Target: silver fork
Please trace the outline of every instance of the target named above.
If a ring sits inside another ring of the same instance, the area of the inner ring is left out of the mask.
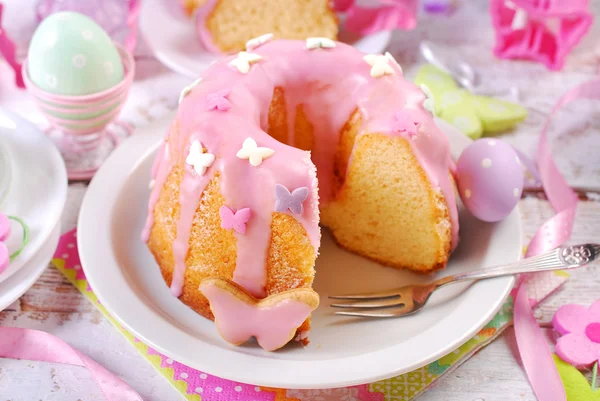
[[[469,272],[461,273],[441,278],[429,284],[415,285],[409,285],[396,289],[381,292],[364,294],[330,296],[331,299],[342,300],[351,302],[330,304],[335,308],[351,308],[351,311],[339,311],[334,313],[338,315],[383,318],[404,316],[418,312],[423,308],[433,292],[442,287],[447,285],[469,280],[477,280],[509,275],[565,269],[572,269],[582,267],[600,257],[600,244],[582,244],[584,245],[563,246],[544,254],[526,259],[507,265],[484,268]]]

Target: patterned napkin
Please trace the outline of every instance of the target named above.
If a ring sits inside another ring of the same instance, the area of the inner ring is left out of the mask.
[[[435,381],[454,370],[479,350],[496,338],[500,333],[512,323],[513,309],[513,295],[509,297],[497,315],[475,336],[455,351],[428,365],[403,375],[369,384],[337,389],[311,390],[291,390],[268,388],[238,383],[206,374],[179,363],[159,353],[136,338],[115,320],[101,304],[86,280],[80,261],[76,244],[76,231],[74,230],[62,235],[52,263],[84,295],[95,305],[98,309],[157,370],[187,399],[193,401],[307,401],[311,400],[328,401],[409,401],[420,395],[433,385]],[[528,277],[529,298],[533,306],[537,305],[566,281],[570,275],[562,271],[534,274]]]

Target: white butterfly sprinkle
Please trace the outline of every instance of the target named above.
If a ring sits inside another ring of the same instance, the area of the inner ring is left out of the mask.
[[[213,164],[215,160],[215,156],[210,153],[205,153],[201,143],[196,139],[192,144],[189,151],[188,155],[186,158],[186,164],[191,165],[198,175],[204,175],[207,169]]]
[[[242,51],[238,53],[237,57],[228,64],[233,67],[237,68],[237,70],[246,75],[250,70],[250,65],[261,60],[262,60],[262,56],[258,55],[258,54]]]
[[[273,155],[276,152],[272,149],[264,147],[258,147],[258,146],[255,140],[251,138],[247,138],[243,143],[242,148],[237,152],[236,156],[241,159],[245,159],[249,160],[250,164],[255,167],[259,166],[263,161]]]

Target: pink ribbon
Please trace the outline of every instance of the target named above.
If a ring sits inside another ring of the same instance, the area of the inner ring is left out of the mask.
[[[47,333],[35,330],[10,327],[0,327],[0,357],[48,362],[81,366],[87,368],[96,382],[104,397],[108,401],[143,401],[141,397],[125,382],[85,355],[79,352],[61,340]]]
[[[346,13],[346,20],[344,24],[345,28],[349,31],[363,35],[367,35],[383,31],[392,31],[396,29],[410,30],[415,28],[417,24],[417,0],[380,0],[377,2],[370,2],[369,6],[365,7],[358,4],[356,0],[334,0],[334,10]],[[358,3],[367,3],[366,0]]]
[[[577,99],[600,99],[600,78],[580,85],[566,93],[558,102],[551,112],[546,123],[541,131],[537,157],[537,163],[543,187],[549,201],[556,212],[554,216],[540,227],[529,244],[526,257],[537,255],[555,248],[567,241],[571,236],[578,200],[578,196],[569,186],[559,171],[551,156],[551,151],[547,136],[547,130],[553,116],[565,105]],[[514,320],[516,339],[523,365],[533,390],[540,401],[566,401],[566,394],[544,336],[533,315],[527,295],[526,284],[521,276],[515,301]]]
[[[3,4],[0,3],[0,52],[14,71],[16,84],[20,88],[24,88],[24,84],[22,75],[21,70],[21,65],[17,62],[16,55],[16,48],[14,44],[5,31],[1,24],[3,12]]]

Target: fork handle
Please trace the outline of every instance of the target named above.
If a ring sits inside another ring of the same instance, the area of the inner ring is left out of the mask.
[[[442,278],[434,282],[437,288],[449,284],[462,281],[484,279],[510,275],[556,270],[578,268],[584,266],[600,257],[600,244],[581,244],[583,245],[566,246],[562,246],[552,251],[535,257],[527,258],[511,264],[480,269],[470,272],[460,273]]]

